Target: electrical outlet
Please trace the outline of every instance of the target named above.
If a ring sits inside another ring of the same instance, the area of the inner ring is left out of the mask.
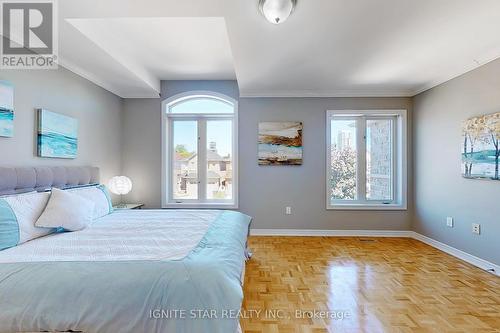
[[[477,234],[479,235],[480,233],[480,224],[473,223],[472,226],[472,233]]]
[[[454,224],[453,217],[447,217],[446,222],[447,227],[453,228]]]
[[[291,215],[292,214],[291,209],[291,207],[286,207],[285,210],[285,214],[287,215]]]

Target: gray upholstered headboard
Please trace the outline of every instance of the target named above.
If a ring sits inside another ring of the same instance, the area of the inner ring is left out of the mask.
[[[39,191],[43,191],[52,187],[65,188],[90,184],[99,183],[99,168],[95,167],[30,167],[12,168],[0,167],[0,195],[20,193],[27,192],[35,190]]]

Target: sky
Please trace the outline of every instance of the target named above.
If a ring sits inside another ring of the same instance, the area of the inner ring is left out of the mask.
[[[332,120],[331,123],[331,142],[332,146],[337,145],[338,145],[338,133],[341,132],[349,132],[351,133],[352,143],[352,148],[355,149],[356,147],[354,146],[356,141],[356,133],[355,120]]]
[[[198,113],[202,114],[213,113],[225,113],[230,114],[234,113],[233,105],[227,103],[222,101],[206,98],[199,98],[185,101],[172,106],[170,112],[179,114],[192,113]],[[210,142],[216,142],[218,154],[222,156],[232,155],[232,122],[229,120],[207,120],[207,149]],[[174,134],[174,147],[181,144],[185,146],[189,152],[195,152],[197,149],[197,121],[186,121],[176,120],[174,123],[173,136]]]
[[[200,98],[196,99],[192,99],[187,101],[181,102],[170,107],[170,112],[178,114],[193,113],[200,113],[204,114],[211,113],[225,113],[232,114],[234,111],[233,106],[227,103],[222,101],[205,98]]]
[[[338,145],[338,133],[342,131],[351,133],[352,143],[351,148],[356,149],[356,129],[354,120],[337,120],[331,120],[331,142],[332,146]],[[367,124],[366,135],[366,147],[367,151],[371,151],[371,136],[370,131],[369,120]],[[386,133],[389,135],[391,133]]]
[[[207,145],[211,142],[216,142],[218,154],[222,156],[232,155],[232,125],[230,120],[209,120],[207,123]],[[174,146],[181,144],[185,145],[188,151],[193,152],[197,149],[197,121],[174,121],[174,127],[173,131],[174,139]]]

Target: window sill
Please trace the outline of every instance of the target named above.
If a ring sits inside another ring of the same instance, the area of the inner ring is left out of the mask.
[[[366,204],[337,204],[333,205],[329,204],[326,209],[329,210],[360,210],[360,211],[364,210],[383,211],[387,211],[396,210],[403,211],[407,210],[407,206],[400,204],[372,204],[374,205]]]
[[[162,208],[185,209],[238,209],[238,205],[234,203],[167,203],[162,206]]]

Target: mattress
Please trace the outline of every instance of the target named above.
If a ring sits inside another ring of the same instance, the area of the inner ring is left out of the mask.
[[[58,261],[119,261],[142,260],[178,260],[187,256],[198,244],[209,228],[222,212],[215,210],[118,210],[113,213],[96,220],[87,228],[78,232],[58,233],[39,238],[15,247],[0,252],[0,263]]]
[[[57,234],[38,239],[0,253],[0,332],[78,331],[89,332],[127,332],[206,333],[237,332],[239,318],[233,315],[240,310],[243,297],[241,282],[245,258],[246,241],[251,218],[243,214],[230,211],[182,211],[170,210],[154,211],[120,211],[98,220],[86,230],[79,232]]]

